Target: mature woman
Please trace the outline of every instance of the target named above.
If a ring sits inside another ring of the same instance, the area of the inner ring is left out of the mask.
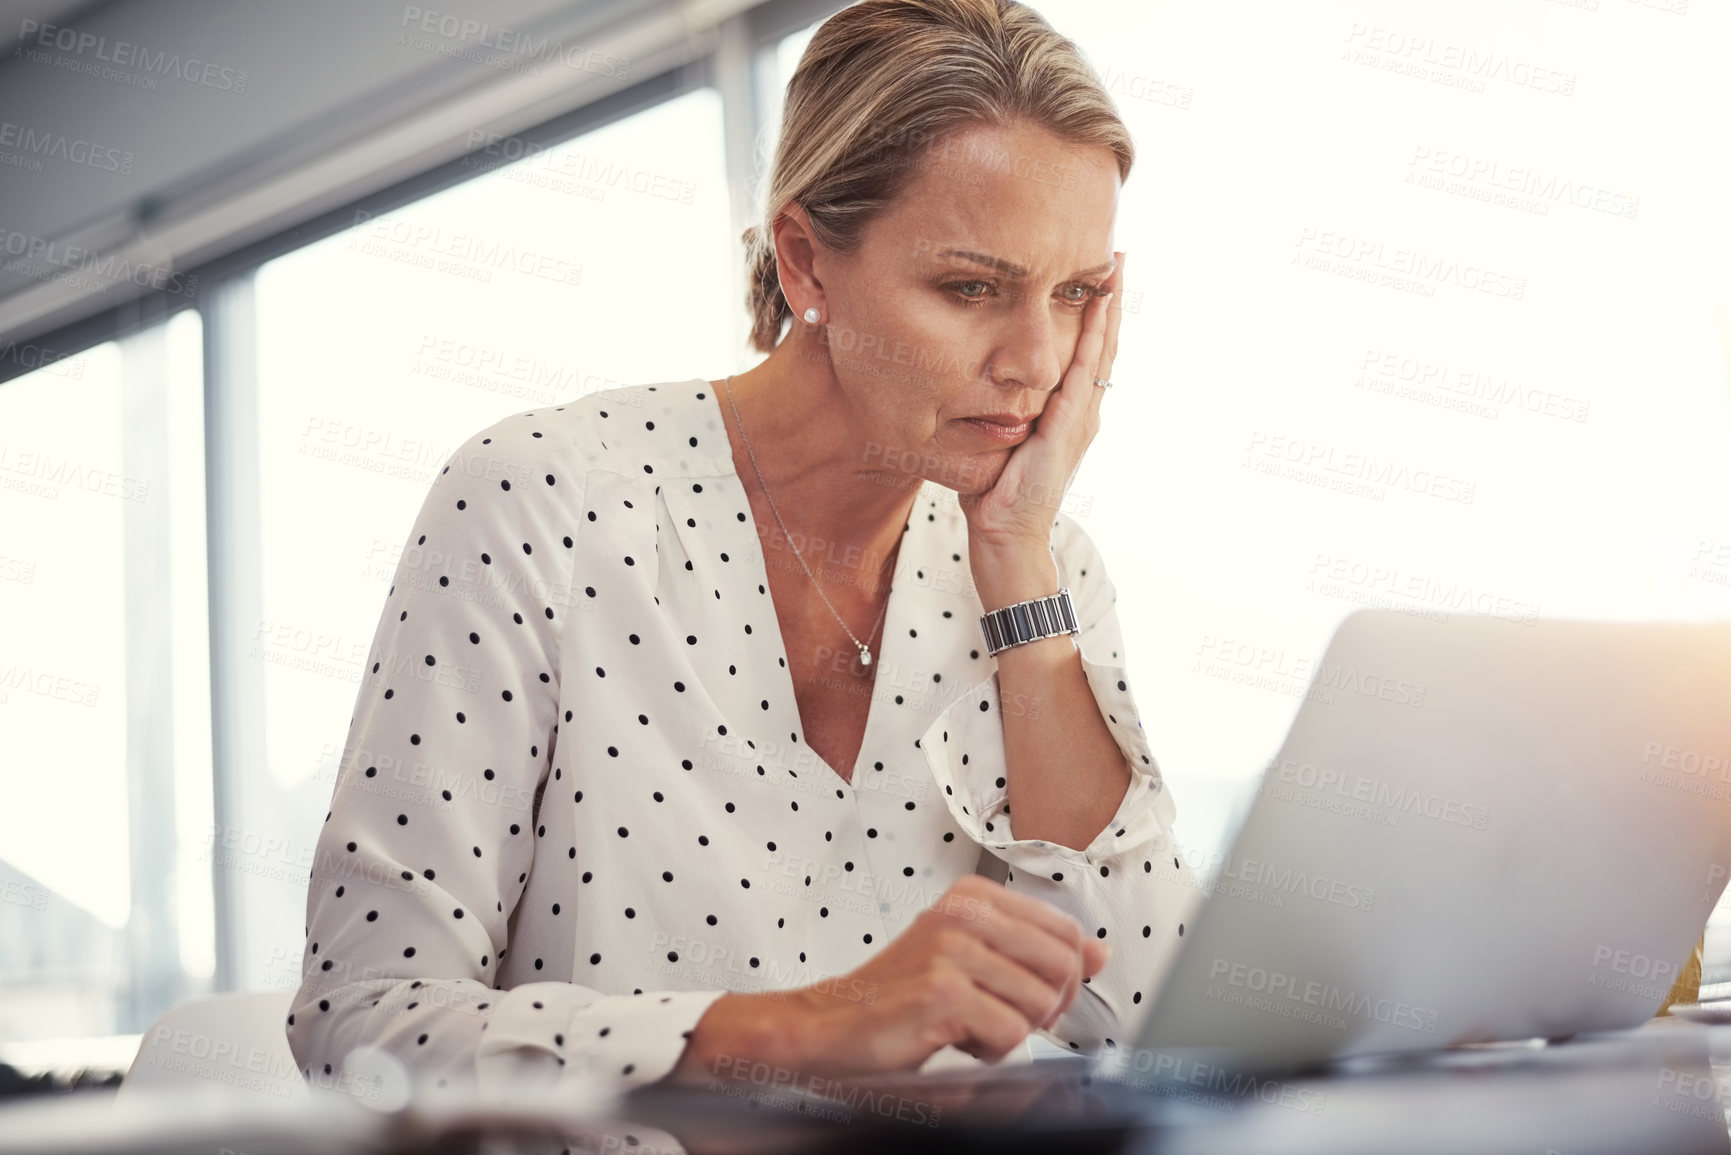
[[[430,487],[379,622],[309,890],[304,977],[286,1033],[305,1072],[338,1074],[353,1047],[383,1047],[427,1082],[551,1083],[597,1074],[633,1083],[692,1077],[747,1058],[832,1076],[916,1068],[946,1048],[989,1061],[1017,1052],[1035,1030],[1081,1052],[1121,1040],[1177,943],[1197,892],[1169,837],[1174,814],[1129,689],[1112,585],[1092,541],[1059,506],[1102,417],[1119,330],[1125,258],[1111,249],[1118,190],[1133,161],[1130,137],[1074,46],[1012,0],[864,0],[819,28],[791,81],[761,227],[747,232],[755,345],[768,359],[729,378],[626,387],[507,417],[467,440]]]

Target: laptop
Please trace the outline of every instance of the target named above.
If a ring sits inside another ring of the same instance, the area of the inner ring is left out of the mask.
[[[1036,1116],[1066,1125],[1065,1111],[1027,1112],[1033,1102],[1069,1104],[1068,1125],[1084,1103],[1103,1140],[1146,1111],[1108,1088],[1130,1089],[1144,1100],[1165,1081],[1194,1085],[1197,1068],[1257,1076],[1301,1072],[1355,1058],[1636,1027],[1654,1015],[1686,962],[1731,873],[1731,622],[1612,622],[1455,616],[1441,620],[1376,608],[1352,612],[1333,634],[1284,742],[1265,768],[1246,818],[1135,1034],[1133,1046],[1082,1059],[861,1080],[879,1092],[975,1106],[950,1121],[1011,1128],[1024,1136]]]

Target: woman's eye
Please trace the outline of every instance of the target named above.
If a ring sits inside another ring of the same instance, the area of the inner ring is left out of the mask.
[[[1096,294],[1095,286],[1082,283],[1072,283],[1061,288],[1060,292],[1064,301],[1069,304],[1076,305],[1084,304]]]
[[[949,287],[966,300],[982,300],[990,288],[989,282],[981,280],[973,280],[969,281],[955,282]]]

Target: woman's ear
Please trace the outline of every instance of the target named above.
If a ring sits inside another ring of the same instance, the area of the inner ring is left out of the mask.
[[[773,241],[776,253],[778,277],[783,294],[796,318],[801,317],[807,309],[815,307],[820,315],[827,317],[828,311],[823,288],[815,269],[820,249],[804,207],[795,203],[788,205],[773,223]]]

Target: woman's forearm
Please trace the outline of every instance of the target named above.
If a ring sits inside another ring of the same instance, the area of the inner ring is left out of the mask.
[[[1088,846],[1116,813],[1132,781],[1131,772],[1106,723],[1083,670],[1080,653],[1069,635],[1057,635],[1003,650],[996,656],[1010,809],[1016,839],[1041,839],[1080,850]],[[989,610],[1059,591],[1057,568],[1050,552],[1020,551],[1001,555],[989,553],[971,558],[982,605]]]

